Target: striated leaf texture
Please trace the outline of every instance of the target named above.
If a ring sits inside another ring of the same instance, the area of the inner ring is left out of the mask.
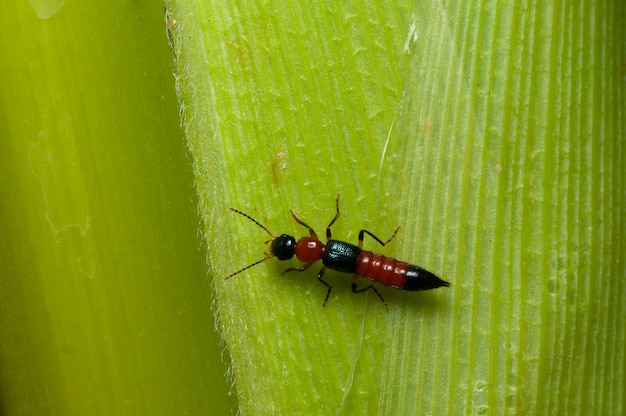
[[[625,8],[621,2],[397,1],[271,2],[167,1],[184,125],[195,167],[197,188],[222,332],[230,355],[240,411],[244,414],[526,415],[531,414],[603,415],[624,413],[626,279],[624,221]],[[290,208],[321,235],[334,213],[334,197],[340,193],[342,215],[333,227],[333,237],[355,243],[359,229],[366,228],[385,240],[397,225],[403,226],[395,241],[383,248],[366,239],[366,247],[421,265],[453,283],[451,287],[423,293],[407,293],[379,288],[390,306],[384,307],[372,291],[353,296],[349,276],[329,271],[325,278],[334,288],[326,307],[321,306],[327,289],[316,280],[317,266],[306,272],[281,275],[281,270],[299,263],[270,260],[225,281],[223,277],[263,257],[269,235],[250,221],[229,211],[228,206],[243,210],[277,234],[306,235],[308,231],[290,218]]]

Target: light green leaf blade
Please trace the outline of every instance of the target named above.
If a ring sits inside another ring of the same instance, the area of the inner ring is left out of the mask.
[[[201,208],[219,306],[221,325],[232,359],[241,411],[247,414],[465,414],[618,414],[624,407],[624,279],[623,252],[624,210],[622,186],[624,87],[619,68],[624,59],[624,6],[604,3],[518,5],[505,2],[439,4],[404,2],[390,4],[345,2],[336,7],[303,1],[286,5],[275,1],[260,4],[169,2],[185,127],[194,161]],[[327,308],[320,307],[326,289],[315,280],[316,271],[280,276],[286,266],[268,261],[225,282],[221,278],[262,257],[267,235],[252,223],[228,211],[231,205],[250,214],[275,233],[307,234],[287,213],[291,207],[321,235],[333,214],[333,199],[340,192],[342,216],[333,228],[333,237],[354,242],[359,229],[366,228],[385,239],[398,223],[404,227],[395,242],[381,251],[419,264],[453,282],[450,289],[416,294],[379,289],[391,306],[385,309],[372,293],[352,297],[347,277],[329,272],[326,278],[334,287]]]

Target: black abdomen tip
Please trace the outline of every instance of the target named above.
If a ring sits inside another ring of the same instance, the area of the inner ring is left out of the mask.
[[[451,285],[434,274],[418,266],[413,265],[409,265],[409,269],[407,273],[407,280],[406,285],[402,290],[413,291],[426,290],[441,287],[447,287]]]

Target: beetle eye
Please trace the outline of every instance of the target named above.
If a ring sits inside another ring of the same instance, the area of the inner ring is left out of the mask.
[[[275,256],[280,260],[286,260],[290,259],[294,256],[295,252],[295,245],[296,243],[295,238],[286,234],[282,234],[275,239],[272,243],[271,248],[271,253]]]

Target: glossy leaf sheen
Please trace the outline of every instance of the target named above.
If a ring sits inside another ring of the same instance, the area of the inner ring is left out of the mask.
[[[0,1],[0,14],[8,19],[1,29],[0,40],[0,415],[135,415],[230,414],[234,406],[224,374],[223,352],[211,313],[211,287],[207,284],[205,254],[199,237],[193,177],[179,124],[170,53],[163,27],[162,6],[130,2],[12,1]]]

